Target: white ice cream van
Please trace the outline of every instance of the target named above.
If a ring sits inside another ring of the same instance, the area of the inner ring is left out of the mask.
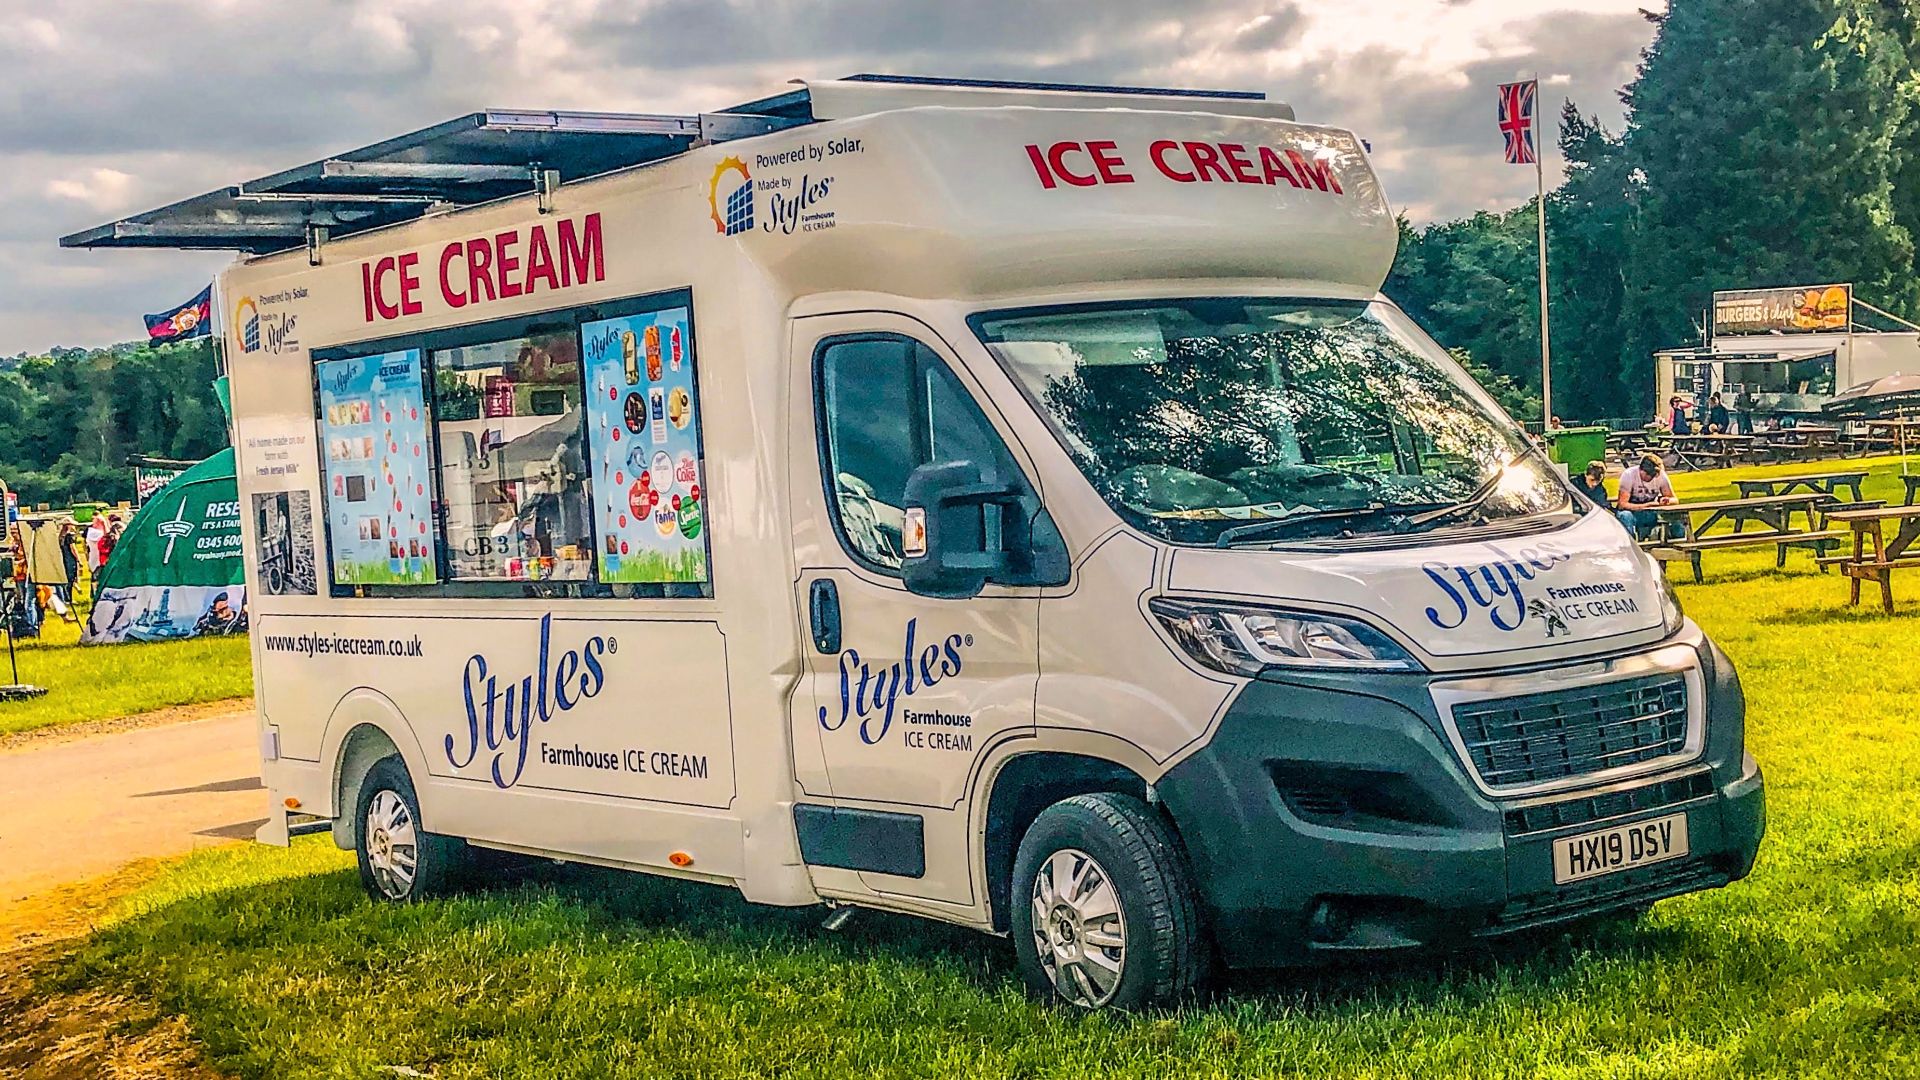
[[[455,882],[478,847],[727,884],[757,903],[888,908],[1009,935],[1032,988],[1082,1006],[1127,1006],[1179,996],[1211,971],[1486,938],[1727,884],[1749,872],[1764,828],[1761,773],[1745,749],[1737,676],[1612,517],[1573,495],[1515,425],[1380,289],[1396,250],[1397,226],[1359,139],[1253,95],[855,77],[700,117],[488,113],[67,238],[68,244],[246,248],[217,286],[235,420],[270,844],[326,822],[378,899],[405,901]]]

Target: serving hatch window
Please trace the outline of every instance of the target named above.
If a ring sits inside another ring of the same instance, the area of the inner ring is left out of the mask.
[[[323,493],[335,594],[485,597],[712,598],[709,520],[691,293],[682,289],[587,307],[319,351],[315,358],[317,422],[325,464]]]
[[[437,350],[432,353],[434,409],[449,579],[476,581],[583,581],[591,579],[592,545],[590,481],[582,448],[584,428],[580,358],[575,330],[570,324],[497,341]]]

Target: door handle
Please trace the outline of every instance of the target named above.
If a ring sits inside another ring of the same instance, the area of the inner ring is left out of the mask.
[[[837,654],[841,648],[841,616],[836,584],[830,579],[814,579],[810,585],[810,619],[813,643],[821,654]]]

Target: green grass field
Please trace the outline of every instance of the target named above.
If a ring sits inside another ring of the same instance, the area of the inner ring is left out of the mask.
[[[252,675],[248,641],[245,636],[79,647],[75,627],[54,620],[44,628],[42,639],[19,641],[17,659],[20,681],[49,689],[45,696],[0,704],[0,735],[77,722],[116,718],[166,707],[244,697],[252,693]],[[0,667],[0,682],[10,679],[10,669]],[[0,665],[7,663],[4,653],[0,653]]]
[[[400,1065],[440,1078],[661,1076],[1142,1077],[1908,1077],[1920,1075],[1920,816],[1920,573],[1895,580],[1902,599],[1894,616],[1846,605],[1846,579],[1813,571],[1810,554],[1796,550],[1777,574],[1771,549],[1707,554],[1708,584],[1679,587],[1688,611],[1731,652],[1747,680],[1750,747],[1767,771],[1770,831],[1754,876],[1727,889],[1662,902],[1642,921],[1506,943],[1492,950],[1239,980],[1208,1002],[1145,1016],[1076,1016],[1039,1006],[1021,994],[1006,943],[925,922],[867,913],[838,936],[815,929],[820,912],[752,908],[724,889],[585,871],[409,908],[376,907],[362,897],[348,856],[313,838],[285,851],[243,846],[195,855],[120,905],[113,921],[48,974],[48,987],[128,990],[187,1017],[211,1064],[246,1077],[389,1076]],[[1726,473],[1679,478],[1684,498],[1729,492]],[[1883,463],[1873,487],[1884,498],[1892,481]]]

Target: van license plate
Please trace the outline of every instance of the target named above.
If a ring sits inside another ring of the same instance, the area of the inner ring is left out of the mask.
[[[1686,814],[1669,816],[1561,839],[1553,842],[1554,881],[1558,886],[1606,874],[1686,856],[1689,852]]]

